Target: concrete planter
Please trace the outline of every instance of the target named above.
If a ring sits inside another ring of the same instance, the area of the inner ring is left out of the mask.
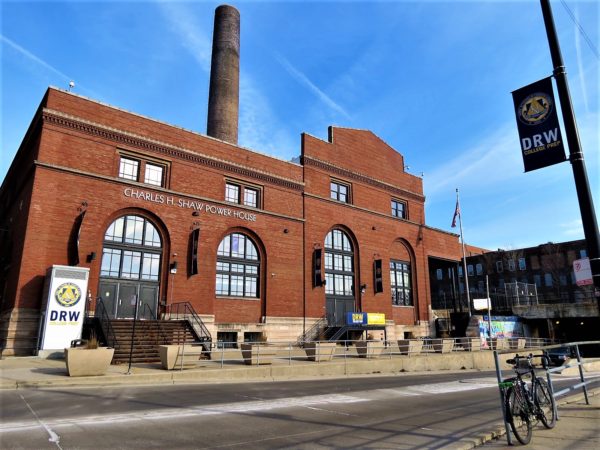
[[[328,361],[332,360],[335,352],[336,346],[336,342],[306,342],[304,345],[304,349],[307,355],[307,359],[311,361]]]
[[[82,376],[91,376],[104,375],[111,363],[114,353],[114,348],[102,347],[91,349],[79,347],[75,348],[65,348],[64,352],[67,371],[68,375],[73,377]]]
[[[510,341],[510,348],[513,349],[524,349],[526,344],[526,339],[524,338],[511,338]]]
[[[492,338],[491,347],[492,350],[500,350],[509,349],[510,347],[509,343],[506,338]]]
[[[357,352],[359,357],[364,358],[377,358],[382,352],[385,344],[381,341],[357,341],[355,344]]]
[[[400,354],[404,355],[408,355],[419,354],[422,352],[423,346],[423,340],[397,340]]]
[[[243,343],[241,346],[242,354],[245,364],[250,365],[259,365],[272,364],[273,359],[277,353],[278,347],[266,344],[252,343]]]
[[[454,345],[454,340],[452,339],[433,339],[432,341],[432,345],[435,352],[440,353],[449,353],[453,351]]]
[[[466,351],[480,351],[481,349],[481,338],[475,338],[469,337],[471,338],[463,338],[461,339],[461,343],[463,347]]]
[[[180,345],[159,345],[159,352],[162,369],[171,370],[184,367],[188,368],[193,367],[197,364],[204,350],[202,346]]]

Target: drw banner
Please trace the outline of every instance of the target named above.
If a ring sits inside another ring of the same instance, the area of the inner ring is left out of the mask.
[[[554,100],[552,80],[548,77],[512,92],[516,115],[518,129],[524,164],[525,172],[531,171],[559,163],[564,162],[566,158]]]

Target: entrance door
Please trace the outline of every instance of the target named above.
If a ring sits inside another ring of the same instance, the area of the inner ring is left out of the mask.
[[[117,311],[116,318],[134,318],[135,314],[136,307],[136,303],[138,300],[138,290],[139,286],[136,284],[130,284],[120,283],[119,285],[118,296]]]
[[[158,230],[147,218],[137,215],[127,215],[118,218],[109,226],[105,233],[104,237],[102,261],[100,274],[99,295],[102,299],[111,318],[134,318],[137,300],[138,304],[138,318],[156,318],[157,312],[160,274],[161,270],[162,240]]]
[[[115,318],[118,294],[118,283],[110,281],[101,281],[99,285],[98,295],[102,300],[107,313],[110,318]]]
[[[325,271],[326,313],[329,326],[342,326],[346,324],[346,313],[355,311],[355,293],[354,254],[350,239],[342,230],[335,229],[327,234],[325,241],[325,262],[324,260]]]

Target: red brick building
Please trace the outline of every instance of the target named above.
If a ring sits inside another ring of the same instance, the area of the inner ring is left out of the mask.
[[[330,324],[342,323],[346,311],[385,313],[387,337],[430,334],[431,304],[429,265],[431,261],[459,262],[461,253],[457,235],[426,227],[422,179],[405,172],[403,156],[369,131],[330,127],[327,142],[303,133],[299,163],[282,161],[220,140],[162,123],[54,88],[48,89],[0,189],[0,309],[1,315],[0,346],[5,354],[29,354],[35,351],[44,296],[44,280],[47,269],[55,264],[90,267],[88,310],[94,308],[92,298],[101,297],[114,318],[134,316],[127,299],[134,294],[157,317],[171,303],[189,300],[216,339],[242,341],[247,333],[265,333],[269,339],[295,340],[318,319],[326,316]],[[378,268],[383,276],[375,280]]]

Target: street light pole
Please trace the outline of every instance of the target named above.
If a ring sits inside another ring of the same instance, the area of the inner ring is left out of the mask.
[[[540,0],[553,66],[553,74],[556,81],[569,151],[569,157],[572,167],[585,237],[595,289],[600,289],[600,241],[597,222],[582,149],[580,143],[578,131],[567,81],[566,72],[561,53],[549,0]]]

